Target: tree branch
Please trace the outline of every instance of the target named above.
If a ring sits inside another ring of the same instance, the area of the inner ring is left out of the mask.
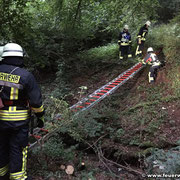
[[[82,0],[79,0],[78,5],[77,7],[75,16],[74,21],[73,28],[74,28],[78,15],[80,11]]]

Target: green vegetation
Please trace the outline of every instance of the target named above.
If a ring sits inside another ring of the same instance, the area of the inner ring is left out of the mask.
[[[118,53],[119,53],[118,49],[118,45],[113,43],[114,44],[109,44],[105,46],[93,48],[89,50],[84,51],[79,54],[78,53],[78,57],[81,61],[85,61],[90,64],[95,64],[96,62],[96,64],[100,62],[101,63],[106,62],[113,63],[113,61],[117,62]]]
[[[58,167],[64,164],[73,164],[76,169],[74,179],[98,179],[97,175],[101,174],[101,179],[114,178],[122,172],[114,170],[117,166],[112,166],[105,158],[111,158],[117,162],[126,164],[132,161],[136,165],[143,170],[141,163],[151,154],[147,162],[153,161],[164,153],[163,148],[168,148],[177,145],[177,133],[180,103],[180,27],[179,0],[131,0],[127,1],[105,0],[27,0],[0,0],[0,44],[3,45],[7,42],[11,41],[19,43],[25,50],[27,55],[25,59],[26,66],[40,79],[45,78],[41,84],[46,112],[46,125],[50,132],[56,129],[56,133],[51,136],[46,143],[42,143],[40,147],[33,150],[30,156],[30,172],[35,176],[49,177],[53,176],[57,178],[66,179],[66,173]],[[101,82],[105,84],[114,75],[123,71],[136,62],[136,58],[118,65],[118,46],[117,41],[119,33],[125,24],[129,25],[132,38],[132,51],[136,50],[136,36],[139,29],[149,19],[152,23],[144,49],[151,46],[156,50],[163,48],[159,58],[167,63],[159,70],[157,81],[152,87],[147,82],[148,67],[141,71],[140,75],[131,80],[115,93],[93,108],[76,116],[69,111],[69,107],[88,93],[93,91]],[[173,163],[173,168],[166,171],[172,173],[180,173]],[[86,165],[85,170],[79,171],[82,160]],[[100,73],[100,78],[97,77],[96,73]],[[156,148],[163,149],[156,152]],[[134,175],[128,179],[135,179]],[[171,164],[168,159],[167,164]]]

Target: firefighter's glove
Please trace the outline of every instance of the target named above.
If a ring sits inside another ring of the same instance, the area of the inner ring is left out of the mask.
[[[138,62],[142,63],[144,60],[140,57],[138,57],[137,61],[138,59]]]
[[[166,66],[165,65],[166,62],[164,61],[162,61],[160,65],[160,67]]]
[[[37,127],[41,128],[44,127],[44,116],[40,117],[37,119]]]

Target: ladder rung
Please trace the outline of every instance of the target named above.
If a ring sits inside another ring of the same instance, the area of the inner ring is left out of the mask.
[[[31,134],[31,136],[37,139],[41,139],[42,137],[37,135]]]
[[[126,79],[127,78],[121,78],[122,81]]]
[[[115,85],[108,85],[108,87],[115,87]]]
[[[91,101],[97,101],[94,99],[88,99]]]
[[[104,93],[97,93],[97,95],[104,95]]]
[[[47,132],[50,132],[46,129],[41,128],[40,130],[43,132],[49,133]]]
[[[95,98],[100,98],[100,96],[91,96]]]
[[[90,105],[92,103],[87,102],[84,104]]]
[[[111,84],[117,85],[120,83],[113,83]]]
[[[106,90],[101,90],[101,92],[109,92]]]
[[[84,106],[75,106],[78,108],[84,108]]]

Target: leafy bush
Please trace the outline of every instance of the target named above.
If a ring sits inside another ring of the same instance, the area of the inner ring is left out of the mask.
[[[180,47],[180,38],[179,33],[180,35],[180,29],[179,24],[175,23],[171,23],[166,25],[161,25],[154,28],[149,35],[150,35],[147,42],[149,46],[152,46],[155,50],[161,47],[163,47],[163,52],[166,57],[167,61],[173,63],[180,63],[179,49]]]
[[[91,114],[87,113],[89,112],[84,112],[74,116],[72,122],[68,124],[63,127],[65,131],[63,131],[63,133],[68,133],[71,137],[77,141],[82,142],[91,138],[98,137],[100,136],[103,131],[102,130],[103,124],[95,120],[96,114],[97,113]],[[60,131],[62,132],[62,130]]]
[[[57,133],[56,136],[51,137],[47,142],[46,144],[45,142],[43,149],[42,148],[43,152],[42,153],[47,156],[53,158],[60,158],[64,157],[62,158],[67,161],[71,160],[71,161],[73,160],[75,156],[75,151],[73,150],[75,150],[77,146],[71,146],[67,148],[65,144],[63,142],[60,137],[58,138],[57,139],[58,135]]]
[[[70,122],[71,118],[70,119],[71,115],[71,111],[70,113],[67,102],[63,100],[56,98],[52,96],[49,96],[51,97],[47,97],[44,101],[44,104],[46,104],[46,118],[47,116],[48,120],[52,120],[51,121],[53,120],[58,116],[62,117],[63,114],[63,119],[64,121],[69,120]],[[60,123],[58,120],[56,123]]]
[[[179,174],[180,172],[180,158],[179,156],[180,148],[179,146],[166,151],[159,149],[157,149],[152,153],[153,154],[146,159],[146,164],[148,165],[147,170],[146,169],[147,174],[164,174],[162,173],[169,174]]]
[[[180,50],[179,52],[180,46],[180,25],[178,20],[179,20],[180,15],[179,15],[173,19],[170,23],[166,25],[164,24],[154,28],[150,34],[150,37],[147,42],[148,42],[148,45],[153,47],[156,50],[161,47],[163,47],[163,52],[165,56],[167,64],[172,64],[172,66],[169,66],[168,69],[168,75],[170,80],[171,78],[171,85],[174,90],[175,94],[178,96],[180,95],[179,88],[180,90],[180,85],[179,80],[180,76],[179,76],[180,56]]]
[[[109,62],[109,61],[111,62],[117,59],[118,55],[118,45],[114,43],[110,43],[112,44],[108,44],[108,45],[95,48],[93,48],[89,50],[84,51],[80,53],[77,55],[78,59],[79,59],[88,63],[89,64],[91,64],[99,62]]]

